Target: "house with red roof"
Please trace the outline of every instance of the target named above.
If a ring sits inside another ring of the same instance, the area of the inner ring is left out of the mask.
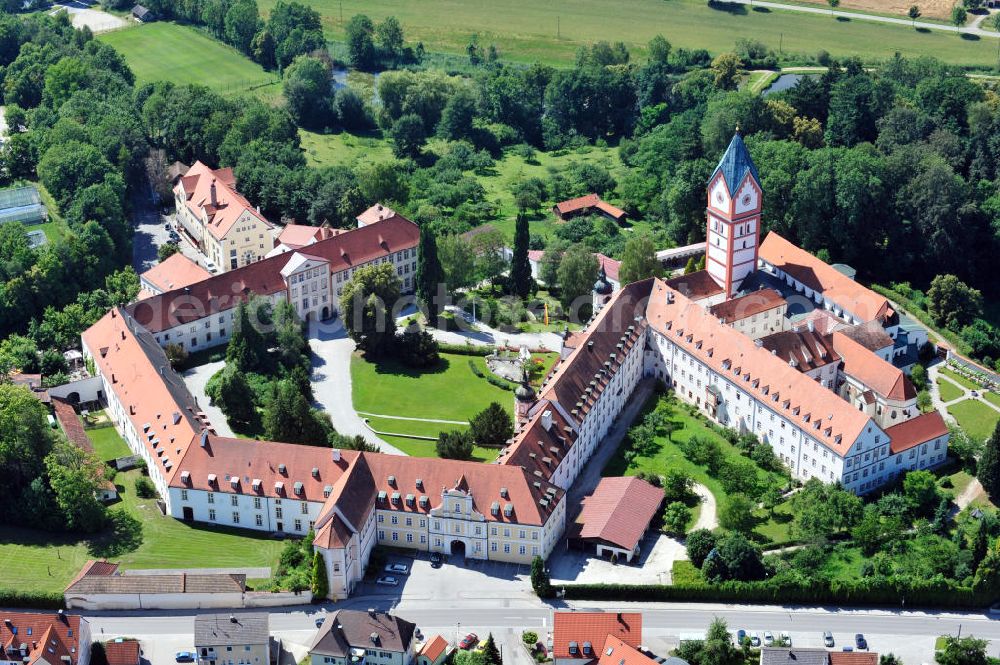
[[[198,160],[174,185],[176,219],[220,273],[259,261],[274,247],[273,226],[236,188],[236,181],[232,168],[213,169]]]
[[[556,665],[590,665],[597,662],[608,639],[612,638],[632,648],[638,648],[642,642],[642,614],[633,612],[555,611],[553,615],[552,646],[552,655]]]
[[[559,202],[553,206],[553,213],[560,219],[564,221],[576,216],[594,214],[599,214],[620,224],[626,221],[627,215],[625,211],[602,200],[598,194],[593,193],[584,196]]]
[[[140,665],[141,657],[141,650],[139,642],[133,639],[126,639],[120,638],[104,643],[104,647],[108,665]]]
[[[439,665],[446,661],[451,652],[450,646],[447,640],[440,635],[435,635],[424,642],[420,647],[417,653],[417,665]]]
[[[627,563],[640,554],[640,543],[664,500],[663,490],[654,486],[646,481],[635,477],[606,477],[601,479],[594,491],[582,500],[582,509],[569,529],[570,541],[588,549],[593,549],[598,557],[621,558]]]
[[[0,662],[15,662],[21,665],[89,665],[91,649],[91,633],[89,623],[81,615],[67,613],[62,610],[55,612],[25,612],[14,610],[5,610],[0,615]]]
[[[140,275],[140,292],[137,298],[139,300],[176,289],[181,289],[211,277],[211,273],[181,252],[177,252]]]

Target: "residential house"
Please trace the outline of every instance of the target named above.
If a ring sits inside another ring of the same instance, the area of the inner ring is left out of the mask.
[[[312,665],[412,665],[416,660],[415,624],[387,612],[372,610],[366,612],[351,610],[339,610],[330,614],[319,629],[310,647],[309,652]],[[440,652],[436,662],[440,663]]]
[[[0,665],[89,665],[92,641],[89,623],[81,615],[67,613],[62,610],[55,612],[26,612],[15,610],[4,610],[0,622]]]
[[[575,216],[591,214],[599,214],[620,224],[624,223],[627,217],[627,213],[621,209],[604,201],[596,194],[589,194],[584,196],[560,202],[553,206],[553,212],[560,220],[567,220]]]
[[[440,635],[435,635],[424,642],[420,647],[417,653],[417,665],[441,665],[447,660],[451,652],[451,648],[448,641]]]
[[[600,659],[604,647],[610,637],[633,648],[638,648],[642,642],[642,613],[569,611],[557,611],[553,613],[552,648],[552,656],[556,665],[592,665]]]
[[[203,267],[180,252],[177,252],[140,275],[140,291],[136,300],[140,300],[177,289],[181,289],[210,278],[211,274]]]
[[[376,203],[367,209],[356,217],[357,225],[360,228],[382,220],[391,218],[396,216],[397,214],[394,210],[380,203]]]
[[[140,644],[137,640],[120,638],[111,641],[105,642],[104,647],[108,665],[140,665],[141,659],[141,651]]]
[[[194,645],[199,665],[270,665],[270,639],[268,614],[264,612],[230,614],[222,613],[202,614],[195,616],[194,627]]]

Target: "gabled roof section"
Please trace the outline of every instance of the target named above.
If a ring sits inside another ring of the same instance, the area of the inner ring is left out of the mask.
[[[375,649],[400,653],[408,652],[417,626],[411,622],[386,612],[372,610],[368,612],[343,609],[330,614],[320,628],[309,649],[310,653],[326,656],[343,657],[349,655],[350,648]]]
[[[726,151],[712,174],[710,181],[721,171],[726,183],[730,195],[732,197],[748,172],[759,185],[760,179],[758,171],[738,130],[734,135]]]
[[[636,477],[606,477],[601,480],[592,494],[584,499],[582,509],[576,520],[580,530],[575,536],[584,539],[600,540],[629,551],[634,550],[664,500],[663,490],[655,487],[649,483]]]
[[[907,401],[916,398],[916,391],[911,381],[906,377],[905,373],[841,331],[835,331],[832,336],[833,347],[843,360],[843,372],[885,398],[900,401]]]
[[[140,275],[140,279],[148,283],[161,292],[182,288],[209,278],[212,274],[179,251]]]
[[[270,228],[272,225],[235,188],[235,177],[231,168],[214,170],[198,160],[178,183],[176,190],[184,193],[188,207],[197,218],[202,218],[202,209],[208,220],[207,227],[210,233],[218,239],[224,239],[235,224],[245,213],[255,218]]]
[[[642,642],[642,614],[634,612],[555,611],[553,615],[553,654],[556,659],[586,659],[588,655],[583,653],[584,644],[590,644],[592,649],[590,659],[596,661],[608,637],[611,636],[632,647],[638,647]],[[576,653],[570,652],[575,648]]]
[[[949,434],[947,425],[939,411],[935,410],[920,415],[886,429],[886,433],[890,438],[890,453],[895,454],[903,452],[921,444]]]
[[[599,665],[658,665],[657,661],[645,655],[632,646],[612,635],[608,635],[602,650],[600,653]]]

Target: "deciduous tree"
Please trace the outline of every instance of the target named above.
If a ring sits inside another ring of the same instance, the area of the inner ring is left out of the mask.
[[[647,234],[637,234],[627,239],[622,255],[621,266],[619,272],[620,283],[626,284],[651,277],[659,277],[662,273],[662,266],[656,256],[656,249],[652,237]]]
[[[375,358],[385,353],[395,337],[396,326],[392,310],[400,296],[400,282],[393,264],[386,263],[362,267],[358,270],[344,288],[340,303],[340,312],[349,333],[361,350]]]

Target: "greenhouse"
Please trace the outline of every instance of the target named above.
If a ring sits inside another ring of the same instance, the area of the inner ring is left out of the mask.
[[[38,190],[32,186],[24,186],[0,190],[0,224],[17,221],[25,225],[41,224],[48,220],[48,213],[40,198]]]

